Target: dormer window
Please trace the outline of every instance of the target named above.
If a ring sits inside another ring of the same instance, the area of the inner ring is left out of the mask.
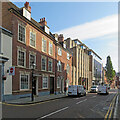
[[[45,28],[44,28],[46,33],[49,34],[49,29],[46,25]]]
[[[30,20],[31,20],[31,13],[25,8],[23,8],[23,16]]]

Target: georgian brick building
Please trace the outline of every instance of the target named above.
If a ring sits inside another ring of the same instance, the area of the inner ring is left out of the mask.
[[[32,74],[33,64],[37,64],[34,70],[35,92],[35,95],[52,94],[66,91],[68,86],[68,84],[70,84],[72,80],[71,73],[72,66],[70,65],[72,64],[71,53],[58,41],[64,40],[64,37],[60,35],[55,34],[53,35],[50,31],[46,21],[45,18],[40,19],[40,20],[41,21],[37,22],[31,17],[31,7],[30,7],[28,2],[24,3],[24,7],[20,8],[16,7],[13,3],[9,2],[3,2],[2,5],[2,26],[7,29],[11,31],[13,35],[12,44],[12,64],[15,68],[15,74],[12,78],[12,86],[10,86],[12,89],[12,94],[7,95],[6,93],[5,98],[5,100],[11,99],[15,99],[21,97],[29,96],[31,95],[32,87]]]

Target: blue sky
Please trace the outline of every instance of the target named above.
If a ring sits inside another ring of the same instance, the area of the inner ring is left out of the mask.
[[[117,61],[118,63],[117,48],[117,25],[118,3],[116,2],[55,2],[31,2],[30,4],[31,8],[31,12],[32,16],[35,20],[39,22],[40,18],[45,17],[52,33],[63,33],[65,36],[65,38],[70,37],[74,39],[74,38],[78,38],[79,39],[83,42],[90,48],[92,49],[102,57],[104,65],[106,64],[106,58],[109,54],[110,55],[113,63],[113,66],[116,71],[118,70],[117,65],[118,67]],[[17,3],[13,2],[19,7],[23,7],[24,3],[16,2]]]

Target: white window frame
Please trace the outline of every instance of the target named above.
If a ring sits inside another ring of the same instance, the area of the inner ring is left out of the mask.
[[[36,33],[31,31],[30,32],[30,46],[36,48]],[[34,34],[35,36],[35,46],[31,45],[31,34]]]
[[[23,25],[19,23],[18,24],[18,41],[22,43],[26,44],[26,29],[25,25]],[[19,26],[21,26],[25,28],[25,42],[20,40],[19,39]]]
[[[46,63],[47,58],[45,56],[41,56],[41,71],[46,71],[46,65],[47,61]],[[42,58],[45,58],[45,70],[42,70]]]
[[[48,89],[48,76],[46,75],[42,75],[42,89]],[[43,87],[43,77],[47,77],[47,87]]]
[[[70,71],[70,67],[68,63],[66,67],[67,73],[71,72]]]
[[[21,49],[20,46],[17,51],[17,65],[20,67],[26,67],[26,50],[25,49]],[[24,52],[24,66],[20,65],[19,64],[19,59],[18,61],[19,57],[19,51]]]
[[[49,55],[51,55],[52,57],[53,53],[53,45],[50,41],[49,44]],[[51,52],[52,49],[52,54]]]
[[[61,61],[58,61],[57,66],[57,71],[61,72],[62,70],[62,65]],[[59,68],[60,65],[60,70]]]
[[[25,91],[30,89],[30,77],[28,73],[27,74],[23,73],[20,73],[20,91]],[[28,89],[21,89],[21,75],[27,75],[28,77]]]
[[[49,58],[48,59],[48,71],[51,72],[53,71],[53,60]],[[50,60],[52,64],[51,65],[51,71],[49,71],[49,62]]]
[[[44,37],[42,37],[42,52],[45,52],[46,54],[47,50],[47,40],[44,39]],[[45,46],[44,45],[45,40],[46,42],[46,50],[44,50]]]
[[[67,54],[67,60],[71,59],[70,58],[70,54],[68,52]]]
[[[60,88],[61,80],[59,76],[57,78],[57,88]],[[58,83],[59,83],[59,84],[58,85]]]
[[[35,58],[34,64],[35,63],[36,65],[36,55],[35,54],[29,53],[29,67],[31,70],[30,61],[30,55],[33,55]]]
[[[60,48],[58,48],[58,55],[61,56],[62,56],[62,49]]]

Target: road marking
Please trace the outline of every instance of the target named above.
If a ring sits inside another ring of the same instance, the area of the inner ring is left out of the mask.
[[[117,93],[112,100],[112,101],[106,114],[104,119],[106,120],[108,118],[109,114],[110,111],[114,101],[117,95]]]
[[[117,118],[117,114],[118,104],[118,96],[117,96],[115,108],[113,118]]]
[[[64,108],[63,108],[54,112],[53,112],[42,117],[39,119],[42,119],[52,115],[64,110],[69,108],[70,107],[66,107]],[[38,118],[37,120],[39,120]]]
[[[79,104],[87,100],[87,99],[80,101],[75,104]]]
[[[3,102],[2,104],[10,106],[20,107],[31,106],[38,105],[39,104],[43,104],[49,102],[59,100],[57,99],[53,100],[51,100],[42,102],[42,101],[38,103],[27,104],[23,105],[17,104],[12,104]]]

